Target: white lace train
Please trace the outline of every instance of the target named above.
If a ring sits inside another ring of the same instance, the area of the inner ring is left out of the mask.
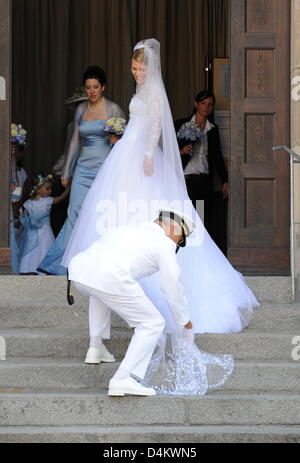
[[[186,337],[176,334],[169,335],[164,333],[161,338],[151,359],[143,384],[154,387],[158,395],[205,395],[209,390],[217,388],[223,385],[232,374],[234,367],[234,361],[232,356],[228,355],[217,356],[200,350],[190,337]]]

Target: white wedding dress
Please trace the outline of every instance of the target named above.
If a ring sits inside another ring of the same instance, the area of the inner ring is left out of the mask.
[[[187,247],[180,250],[177,256],[182,272],[181,279],[186,291],[194,332],[203,333],[230,333],[239,332],[248,325],[251,319],[254,306],[258,305],[256,298],[245,282],[243,276],[235,270],[209,236],[189,200],[185,184],[177,142],[170,111],[162,81],[160,76],[159,80],[150,78],[144,83],[137,86],[137,91],[130,102],[130,118],[123,137],[115,145],[96,177],[86,197],[63,259],[63,265],[67,266],[72,256],[85,249],[113,226],[145,220],[154,220],[161,204],[184,210],[187,215],[192,214],[197,223],[197,229],[188,239]],[[145,278],[141,283],[146,293],[166,319],[168,332],[174,331],[174,323],[159,286],[158,274]],[[153,175],[146,175],[143,166],[145,158],[153,162]]]
[[[181,211],[195,220],[197,225],[196,230],[187,240],[187,246],[179,251],[177,258],[182,271],[181,280],[185,288],[194,333],[238,333],[249,324],[253,311],[258,302],[241,274],[234,269],[207,233],[187,194],[179,150],[168,101],[161,76],[159,44],[154,38],[138,43],[136,48],[144,48],[147,64],[146,80],[138,85],[130,104],[130,118],[123,137],[117,142],[99,171],[85,199],[63,259],[62,264],[67,267],[72,257],[88,247],[108,230],[117,225],[156,219],[160,207],[168,206]],[[160,288],[159,275],[155,274],[140,281],[145,292],[165,318],[167,334],[163,335],[154,353],[145,378],[146,384],[154,386],[159,394],[190,395],[202,395],[212,388],[221,386],[230,376],[234,367],[234,361],[230,355],[216,356],[199,350],[191,336],[186,337],[187,330],[179,329],[175,323]]]

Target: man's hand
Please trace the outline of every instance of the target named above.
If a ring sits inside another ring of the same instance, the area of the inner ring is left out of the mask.
[[[191,321],[190,321],[183,327],[186,329],[192,329],[193,327],[193,326]]]

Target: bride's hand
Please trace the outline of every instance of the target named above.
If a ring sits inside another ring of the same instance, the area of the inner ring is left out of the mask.
[[[144,160],[143,164],[144,172],[146,176],[151,176],[153,172],[153,163],[152,159],[145,157]]]

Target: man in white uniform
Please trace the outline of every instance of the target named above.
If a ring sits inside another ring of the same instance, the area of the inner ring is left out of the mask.
[[[160,212],[159,217],[155,222],[146,222],[137,226],[119,227],[112,230],[86,250],[73,257],[69,265],[69,278],[80,292],[90,297],[89,315],[91,344],[87,357],[94,358],[96,349],[101,361],[115,361],[102,343],[102,339],[109,337],[111,309],[120,316],[131,326],[136,328],[125,356],[118,370],[110,381],[108,395],[113,396],[122,396],[126,394],[141,395],[155,395],[155,390],[142,385],[130,375],[143,379],[155,347],[165,325],[164,318],[146,295],[137,280],[159,271],[162,290],[175,320],[178,325],[189,329],[193,328],[189,316],[186,298],[183,287],[179,281],[180,271],[176,258],[176,251],[185,244],[186,238],[195,228],[194,221],[175,211],[165,210]]]

